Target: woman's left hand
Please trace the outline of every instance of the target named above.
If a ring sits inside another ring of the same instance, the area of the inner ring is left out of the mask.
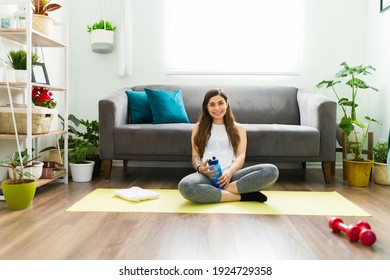
[[[228,186],[231,180],[233,174],[228,170],[225,170],[219,178],[217,183],[219,184],[217,185],[223,186],[225,188]]]

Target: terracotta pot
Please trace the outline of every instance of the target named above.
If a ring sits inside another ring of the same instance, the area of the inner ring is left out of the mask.
[[[361,187],[365,187],[369,186],[370,177],[373,164],[373,160],[356,161],[354,160],[348,159],[344,159],[344,161],[346,169],[347,178],[347,182],[349,186]]]

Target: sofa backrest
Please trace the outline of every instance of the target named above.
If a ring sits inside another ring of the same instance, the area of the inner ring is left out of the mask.
[[[297,99],[297,93],[298,89],[294,87],[274,86],[220,86],[227,95],[232,109],[237,121],[241,123],[268,124],[300,124],[300,117]],[[197,122],[199,115],[201,111],[201,107],[205,93],[210,89],[216,86],[178,85],[142,85],[131,87],[135,91],[142,91],[146,88],[162,89],[169,90],[175,90],[182,89],[183,99],[188,117],[191,123]]]

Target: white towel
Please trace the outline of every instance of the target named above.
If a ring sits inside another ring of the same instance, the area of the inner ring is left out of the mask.
[[[144,189],[141,188],[136,186],[134,186],[127,189],[124,189],[115,191],[115,194],[120,197],[127,200],[131,201],[138,202],[142,200],[155,199],[159,198],[160,194],[159,193]]]

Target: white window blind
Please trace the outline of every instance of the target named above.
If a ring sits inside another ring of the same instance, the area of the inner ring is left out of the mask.
[[[299,74],[301,65],[302,31],[303,1],[298,0],[166,0],[166,12],[165,16],[166,32],[165,36],[166,44],[166,62],[168,74],[274,74],[295,75]]]

